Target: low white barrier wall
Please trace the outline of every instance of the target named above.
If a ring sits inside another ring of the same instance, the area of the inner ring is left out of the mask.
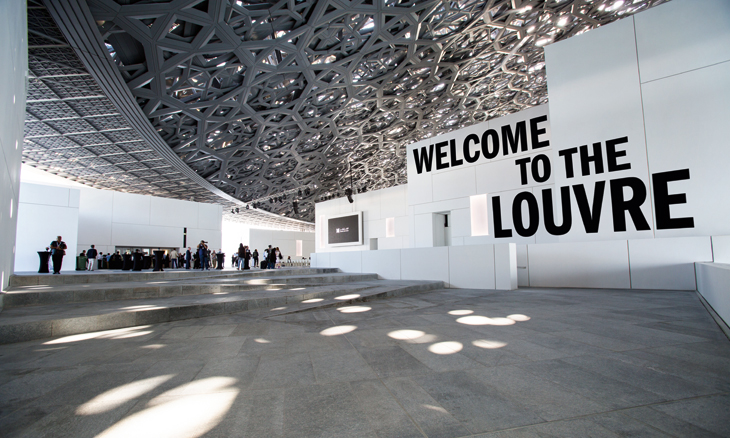
[[[517,268],[516,247],[515,243],[437,247],[369,251],[329,252],[312,253],[311,267],[327,267],[338,268],[347,273],[377,273],[381,279],[408,280],[426,280],[443,281],[448,287],[457,288],[510,290],[517,290]]]
[[[730,264],[710,263],[695,263],[696,274],[697,278],[697,290],[705,300],[724,321],[726,325],[730,325]]]

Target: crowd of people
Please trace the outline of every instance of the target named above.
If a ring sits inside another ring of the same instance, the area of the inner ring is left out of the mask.
[[[282,267],[283,256],[278,247],[273,247],[270,245],[262,251],[263,253],[260,262],[259,259],[260,255],[257,248],[252,253],[248,246],[244,246],[241,242],[237,251],[232,256],[232,267],[235,267],[239,270],[244,270],[251,269],[251,267],[258,267],[261,269],[274,269]],[[289,256],[288,260],[291,261],[291,257]],[[253,262],[253,266],[251,266],[251,262]]]
[[[195,249],[188,247],[179,252],[175,249],[166,252],[162,258],[162,267],[173,269],[195,269],[208,270],[212,268],[224,269],[218,266],[218,254],[222,254],[221,250],[216,251],[209,249],[208,242],[202,240]],[[257,248],[252,251],[248,246],[241,243],[238,249],[231,257],[232,266],[239,270],[246,270],[254,268],[267,269],[275,269],[292,264],[291,255],[285,260],[279,248],[269,245],[260,254]],[[104,254],[91,245],[89,249],[82,251],[77,259],[77,270],[93,271],[97,269],[123,269],[124,263],[124,255],[120,251]],[[53,265],[53,273],[59,275],[67,246],[60,235],[46,249],[50,254]],[[148,252],[142,252],[138,249],[134,252],[143,256],[149,256]],[[124,253],[132,255],[129,250]]]

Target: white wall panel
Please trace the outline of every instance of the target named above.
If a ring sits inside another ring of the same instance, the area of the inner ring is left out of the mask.
[[[68,248],[63,261],[62,272],[75,271],[75,257],[78,244],[78,221],[79,209],[66,206],[34,204],[21,203],[18,212],[18,223],[16,237],[15,272],[21,272],[28,271],[37,272],[39,267],[39,257],[36,251],[44,251],[57,236],[61,235]],[[68,194],[65,199],[68,204]],[[52,270],[52,264],[48,268]]]
[[[37,204],[44,205],[69,207],[70,193],[71,189],[66,188],[33,184],[23,183],[20,186],[20,201],[18,202],[29,204]]]
[[[627,241],[600,241],[592,242],[545,244],[528,245],[529,257],[530,283],[531,287],[576,287],[619,288],[626,289],[630,288],[630,280]]]
[[[391,217],[406,216],[407,198],[407,186],[403,185],[389,188],[378,191],[380,195],[380,218]]]
[[[200,228],[199,224],[198,211],[199,205],[207,205],[179,200],[155,197],[151,197],[150,202],[150,225],[172,226],[183,227]]]
[[[471,236],[471,217],[469,209],[459,209],[451,211],[449,227],[451,228],[451,238],[458,237]]]
[[[416,214],[414,217],[414,227],[413,234],[415,238],[415,247],[431,247],[434,245],[433,236],[433,215],[429,213],[427,214]]]
[[[461,197],[463,198],[458,198],[423,204],[413,206],[414,215],[415,214],[434,213],[435,212],[451,211],[457,209],[470,208],[469,197]]]
[[[646,82],[730,60],[730,3],[726,0],[674,0],[634,16],[641,81]]]
[[[386,219],[380,219],[376,220],[370,220],[366,221],[363,225],[368,231],[368,239],[373,238],[377,238],[386,237]]]
[[[715,263],[730,264],[730,238],[729,234],[724,236],[711,236],[713,255],[713,259]]]
[[[112,219],[114,223],[127,224],[149,225],[150,221],[150,211],[151,197],[142,195],[114,192]]]
[[[315,252],[315,244],[314,239],[310,240],[302,240],[302,257],[307,258],[313,253]]]
[[[494,245],[468,245],[470,246],[448,247],[449,282],[451,287],[460,288],[483,289],[495,289]]]
[[[433,191],[432,174],[426,174],[414,181],[409,180],[408,185],[408,194],[407,192],[408,205],[415,205],[433,202]],[[409,164],[408,175],[414,174],[411,172],[416,172],[415,167],[412,171]]]
[[[517,258],[516,253],[516,244],[512,243],[502,243],[494,245],[495,269],[495,288],[501,290],[514,290],[518,288]]]
[[[197,228],[215,230],[220,230],[222,218],[222,205],[212,204],[198,203],[198,224]]]
[[[329,268],[333,267],[330,262],[330,255],[333,253],[317,253],[317,267],[324,268]]]
[[[401,253],[399,249],[392,250],[362,251],[362,273],[377,273],[380,278],[388,280],[401,280]]]
[[[80,204],[80,191],[78,190],[71,190],[69,193],[69,202],[68,206],[74,208],[79,208]]]
[[[378,250],[384,250],[401,249],[407,247],[407,242],[403,242],[407,240],[407,236],[398,236],[390,238],[378,238]],[[368,252],[367,250],[362,252]]]
[[[407,237],[409,234],[409,223],[408,216],[400,216],[394,218],[395,230],[395,236],[403,237]]]
[[[80,245],[87,245],[108,246],[112,245],[112,219],[114,192],[110,191],[89,189],[81,189],[80,191],[78,234],[78,240]]]
[[[694,217],[694,228],[655,231],[658,238],[701,234],[710,235],[730,234],[730,201],[730,173],[727,168],[730,161],[730,149],[728,145],[727,124],[730,119],[730,62],[728,62],[648,83],[642,86],[644,102],[649,163],[652,173],[686,169],[690,169],[690,179],[668,183],[670,193],[686,193],[686,204],[675,204],[670,207],[671,217]]]
[[[476,176],[474,167],[461,168],[461,167],[450,171],[434,174],[432,178],[433,182],[433,201],[437,202],[450,199],[466,197],[476,194]]]
[[[696,263],[698,291],[726,323],[730,325],[730,286],[730,266],[706,263]]]
[[[694,262],[712,261],[712,250],[710,236],[705,237],[696,237],[630,240],[629,245],[631,284],[632,288],[638,289],[696,290]]]
[[[367,212],[368,218],[365,220],[374,220],[381,219],[380,196],[380,191],[371,191],[373,192],[360,193],[353,196],[355,209]]]
[[[330,253],[330,263],[331,267],[335,267],[346,273],[362,273],[362,257],[363,251],[353,251],[351,252],[342,252]]]
[[[116,245],[123,246],[146,247],[178,247],[182,245],[182,228],[177,228],[158,226],[147,226],[141,227],[133,224],[119,223],[112,223],[112,241]],[[208,241],[212,241],[211,236],[201,237],[197,236],[196,233],[191,233],[191,229],[188,229],[188,244],[193,247],[198,244],[200,240],[204,238]]]
[[[13,256],[16,246],[16,227],[19,215],[20,176],[22,157],[27,84],[28,56],[27,1],[0,1],[0,57],[3,61],[0,65],[0,75],[3,79],[0,84],[0,246],[3,250],[0,260],[0,291],[7,287],[15,260]],[[2,298],[0,294],[0,311],[2,308]]]
[[[546,47],[545,51],[549,93],[553,151],[553,169],[555,173],[555,182],[558,187],[577,184],[584,184],[592,189],[595,182],[625,177],[635,177],[641,179],[645,186],[649,188],[641,96],[634,31],[633,18],[629,17],[624,19]],[[565,160],[557,155],[559,151],[584,145],[592,152],[592,143],[603,142],[604,173],[594,174],[594,167],[590,166],[592,175],[582,176],[580,162],[574,157],[575,178],[567,178]],[[590,237],[594,239],[620,239],[653,237],[652,230],[637,231],[627,213],[627,231],[619,233],[614,230],[610,206],[610,190],[607,186],[599,233]],[[617,147],[626,151],[626,156],[620,159],[618,163],[631,162],[631,169],[608,173],[605,157],[605,141],[627,136],[628,142]],[[586,240],[585,230],[574,226],[568,234],[562,237],[560,241]],[[641,209],[647,221],[651,225],[651,202],[647,198]],[[578,209],[575,198],[571,196],[573,216],[578,218]]]
[[[405,280],[423,280],[444,281],[448,287],[449,279],[448,247],[433,247],[429,248],[423,248],[401,249],[401,278]]]

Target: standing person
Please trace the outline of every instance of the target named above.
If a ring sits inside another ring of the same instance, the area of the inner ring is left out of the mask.
[[[217,264],[217,259],[215,250],[212,250],[210,254],[210,260],[211,266],[214,270],[216,268]]]
[[[53,265],[53,274],[59,274],[62,266],[62,260],[66,250],[68,246],[62,240],[62,236],[57,236],[57,239],[50,244],[51,254]]]
[[[207,266],[208,248],[205,242],[206,241],[201,240],[200,244],[198,246],[198,257],[200,261],[201,270],[204,270],[209,269]]]
[[[259,267],[259,254],[257,249],[255,249],[252,255],[254,263],[254,267]]]
[[[249,270],[250,268],[250,264],[249,260],[251,259],[251,253],[247,245],[245,248],[244,246],[244,256],[243,269],[245,270]]]
[[[99,252],[95,249],[95,245],[91,245],[89,250],[88,250],[86,254],[87,256],[87,263],[86,270],[89,271],[94,271],[94,267],[96,262],[96,258]]]
[[[268,250],[268,254],[267,265],[269,269],[275,269],[277,260],[276,251],[271,245],[269,245]]]
[[[173,248],[169,256],[170,257],[171,269],[177,269],[178,267],[178,255],[177,251]]]
[[[237,251],[238,260],[237,265],[237,269],[240,270],[244,261],[244,259],[246,255],[246,249],[241,242]]]
[[[192,252],[190,247],[188,247],[185,254],[185,269],[190,269],[191,265]]]

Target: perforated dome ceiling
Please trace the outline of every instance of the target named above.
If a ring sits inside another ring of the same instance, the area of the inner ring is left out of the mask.
[[[88,0],[88,6],[79,4],[84,14],[90,14],[112,59],[135,102],[161,139],[184,163],[219,190],[246,203],[254,202],[273,212],[313,222],[313,202],[329,196],[342,196],[353,179],[356,192],[383,188],[406,183],[405,146],[419,140],[547,102],[543,46],[664,2],[660,0],[618,1],[522,1],[516,0],[462,1],[210,0],[143,1],[125,0]],[[299,216],[292,211],[292,200],[299,199]],[[52,0],[48,3],[74,3],[79,0]]]

